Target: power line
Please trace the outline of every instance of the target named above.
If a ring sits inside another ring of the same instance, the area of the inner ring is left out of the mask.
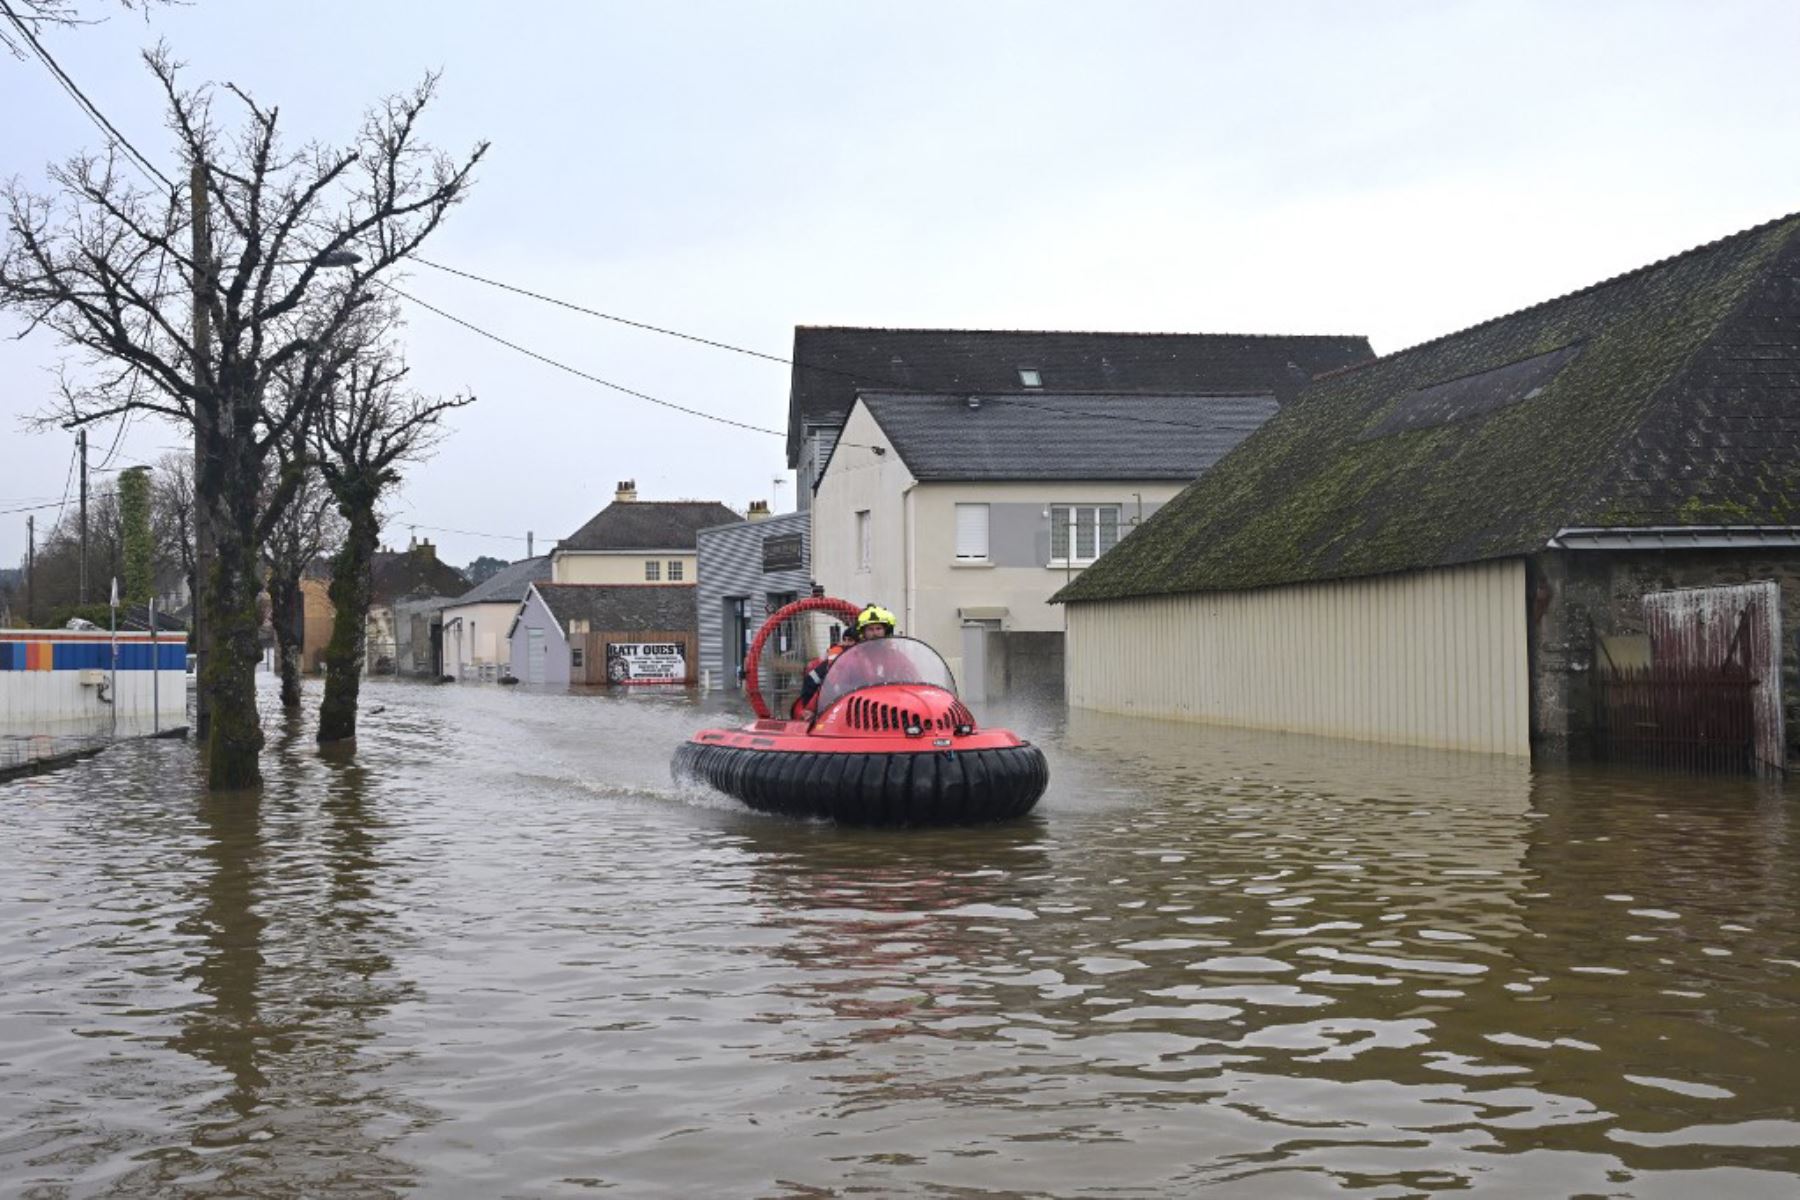
[[[440,527],[409,521],[397,521],[396,524],[404,525],[409,529],[425,530],[431,532],[449,533],[458,535],[525,542],[530,540],[526,536],[462,530]]]
[[[13,26],[29,44],[38,59],[84,112],[118,148],[125,152],[129,160],[173,191],[175,185],[111,123],[42,45],[26,23],[21,19],[6,0],[0,0],[0,8]]]
[[[984,403],[1022,407],[1057,415],[1086,417],[1168,427],[1213,430],[1216,424],[1124,413],[1074,409],[1058,403],[1010,394],[999,395],[974,389],[942,390],[871,384],[866,375],[841,368],[781,356],[604,312],[570,301],[412,255],[411,260],[434,269],[607,321],[798,369],[839,376],[868,391],[891,391],[915,396],[956,399],[979,396]],[[1219,395],[1263,395],[1268,393],[1234,392]]]
[[[61,501],[57,504],[58,512],[53,528],[60,526],[74,476],[75,467],[80,455],[79,446],[71,452],[70,464],[65,479],[65,485]]]
[[[434,269],[608,321],[784,365],[795,365],[790,359],[716,340],[607,313],[578,304],[415,256],[411,260]],[[834,368],[807,368],[826,370],[852,378],[851,373]]]
[[[11,515],[20,513],[40,511],[53,508],[62,508],[66,503],[66,498],[61,501],[54,501],[2,510],[0,510],[0,515]],[[60,522],[60,512],[58,522],[53,522],[53,527]]]
[[[474,333],[543,363],[598,385],[647,402],[692,416],[748,431],[783,438],[787,436],[785,432],[755,425],[678,404],[625,386],[589,373],[500,336],[380,280],[373,280],[385,289]]]
[[[126,399],[126,409],[121,418],[108,451],[97,470],[106,471],[120,449],[122,441],[136,411],[133,407],[143,375],[142,370],[134,370]],[[160,253],[157,268],[152,286],[152,296],[159,300],[168,257],[166,246]],[[151,315],[145,312],[143,338],[148,341],[151,334]]]

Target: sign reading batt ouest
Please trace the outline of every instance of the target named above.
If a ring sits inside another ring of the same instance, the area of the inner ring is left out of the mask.
[[[618,684],[685,683],[687,675],[684,648],[680,643],[606,643],[606,675],[608,682]]]

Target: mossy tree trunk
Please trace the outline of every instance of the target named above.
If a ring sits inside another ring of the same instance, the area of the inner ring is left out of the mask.
[[[333,484],[347,528],[342,546],[333,560],[333,575],[329,595],[335,610],[331,637],[323,656],[326,675],[324,697],[321,704],[317,736],[320,743],[354,740],[362,672],[366,654],[367,620],[372,598],[372,561],[380,537],[375,505],[379,489],[355,481]]]
[[[270,598],[271,620],[275,639],[277,664],[280,681],[280,703],[284,710],[297,711],[301,705],[301,688],[303,637],[302,625],[303,605],[299,576],[271,571],[266,586]]]
[[[208,787],[215,790],[240,790],[261,785],[259,758],[264,739],[256,701],[255,672],[261,657],[259,595],[260,589],[259,520],[262,515],[263,459],[253,437],[237,431],[247,415],[255,412],[253,403],[220,405],[222,418],[205,441],[205,467],[195,485],[200,519],[208,523],[215,554],[200,597],[213,651],[203,658],[200,686],[208,691],[211,707],[206,747]]]

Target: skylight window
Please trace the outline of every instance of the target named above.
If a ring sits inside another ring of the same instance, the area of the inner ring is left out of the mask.
[[[1034,367],[1020,367],[1018,373],[1021,386],[1029,388],[1038,388],[1043,387],[1040,370]]]
[[[1582,343],[1574,342],[1550,351],[1481,371],[1421,387],[1401,397],[1379,422],[1361,436],[1366,440],[1480,417],[1532,399],[1541,394],[1582,351]]]

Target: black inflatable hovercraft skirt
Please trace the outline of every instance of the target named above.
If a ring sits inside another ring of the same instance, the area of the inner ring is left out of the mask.
[[[1041,750],[1031,745],[980,750],[877,754],[752,750],[687,742],[680,747],[671,766],[676,779],[696,778],[758,810],[799,817],[826,818],[853,825],[903,826],[975,824],[1007,820],[1023,815],[1034,806],[1048,785],[1048,767]]]

